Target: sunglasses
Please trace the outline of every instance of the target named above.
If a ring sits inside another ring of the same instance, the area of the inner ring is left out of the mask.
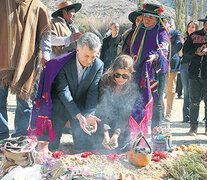
[[[115,77],[113,78],[120,78],[122,76],[123,79],[129,79],[129,76],[126,74],[115,73],[113,76]]]

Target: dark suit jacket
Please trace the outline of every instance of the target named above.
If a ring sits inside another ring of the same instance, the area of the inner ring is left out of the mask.
[[[96,107],[98,99],[98,84],[103,72],[103,63],[100,59],[96,58],[94,62],[90,66],[89,65],[85,71],[79,84],[78,83],[78,78],[76,62],[76,53],[63,67],[58,74],[54,81],[52,89],[52,119],[62,119],[69,120],[75,117],[78,113],[82,113],[83,115],[87,113],[94,114]]]

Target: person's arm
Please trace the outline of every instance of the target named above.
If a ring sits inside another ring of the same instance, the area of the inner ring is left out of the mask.
[[[52,50],[51,47],[51,36],[49,30],[44,32],[40,41],[40,48],[42,52],[42,56],[41,61],[42,66],[45,67],[45,63],[49,60],[50,60],[50,54]]]
[[[82,34],[79,32],[77,33],[73,33],[71,36],[61,37],[55,35],[51,35],[51,45],[54,46],[62,46],[69,47],[70,44],[73,43],[79,39]]]
[[[158,44],[159,42],[157,49],[155,50],[150,51],[149,53],[149,57],[148,61],[153,62],[151,61],[156,61],[156,63],[158,66],[158,68],[161,68],[161,64],[162,65],[164,61],[166,65],[166,63],[168,63],[169,44],[170,43],[169,40],[169,36],[166,30],[161,30],[163,31],[159,32],[158,37]]]
[[[187,37],[187,39],[184,44],[183,49],[183,54],[184,54],[186,58],[190,60],[194,55],[195,57],[196,50],[198,50],[194,47],[192,37],[191,39],[191,35]]]
[[[174,47],[173,47],[176,53],[180,53],[178,52],[182,49],[182,45],[181,36],[182,35],[180,31],[175,31],[176,35],[175,33],[175,39],[173,40],[174,42],[173,43]]]
[[[75,102],[74,103],[73,98],[71,94],[69,86],[65,73],[64,69],[62,68],[55,79],[55,87],[57,94],[61,101],[64,105],[67,110],[72,116],[72,117],[77,119],[78,121],[79,119],[80,126],[83,130],[86,133],[90,135],[91,135],[91,131],[90,133],[86,128],[87,124],[87,120],[86,119],[81,113]]]
[[[81,112],[74,101],[73,102],[73,98],[71,94],[70,89],[66,76],[64,69],[62,68],[55,79],[55,84],[54,82],[56,92],[61,101],[64,105],[65,107],[72,116],[75,119],[77,114],[81,114]]]
[[[102,64],[98,70],[88,90],[86,99],[85,110],[85,114],[90,114],[94,115],[95,113],[96,108],[98,101],[98,88],[100,79],[103,73],[103,62]]]
[[[106,49],[106,38],[105,39],[104,37],[103,42],[101,49],[100,58],[104,63],[104,57]]]

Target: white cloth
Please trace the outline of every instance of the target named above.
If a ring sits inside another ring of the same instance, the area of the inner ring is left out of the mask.
[[[24,168],[20,166],[18,166],[10,171],[10,172],[3,177],[2,180],[24,180],[22,179],[27,180],[38,180],[42,179],[41,170],[42,166],[37,164],[31,167],[26,167]]]
[[[51,35],[51,45],[54,46],[63,46],[68,47],[70,44],[70,35],[69,37],[65,36],[67,37],[60,37],[53,35]]]

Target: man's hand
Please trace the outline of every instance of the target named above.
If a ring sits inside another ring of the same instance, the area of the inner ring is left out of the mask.
[[[202,56],[206,54],[206,45],[203,45],[197,49],[196,54],[200,56]]]
[[[149,55],[149,60],[148,58],[147,62],[152,62],[156,60],[156,54],[151,54],[153,55]]]
[[[46,67],[46,63],[48,60],[44,57],[42,57],[41,60],[42,67],[45,68]]]
[[[87,127],[87,123],[86,118],[79,113],[79,114],[76,115],[76,118],[79,120],[80,126],[83,130],[83,131],[89,135],[91,135],[91,133],[88,129],[87,131],[86,125]]]
[[[79,39],[82,34],[83,33],[77,32],[78,33],[74,32],[70,37],[70,43],[73,43]]]
[[[94,116],[90,114],[89,113],[86,117],[87,126],[88,125],[92,125],[93,127],[92,131],[91,132],[91,133],[95,133],[97,130],[97,121],[100,122],[101,122],[101,120],[95,116]]]

